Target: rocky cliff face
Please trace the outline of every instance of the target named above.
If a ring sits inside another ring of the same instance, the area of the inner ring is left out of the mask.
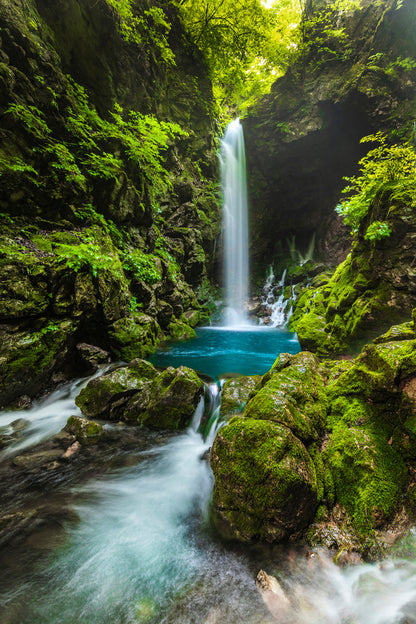
[[[132,41],[127,23],[106,0],[66,0],[60,1],[8,0],[0,6],[0,216],[2,224],[0,255],[0,319],[2,375],[0,382],[0,404],[9,403],[24,393],[33,396],[49,384],[89,368],[79,344],[89,343],[105,350],[114,358],[130,359],[150,353],[162,336],[190,335],[199,319],[208,283],[212,251],[217,230],[218,214],[213,181],[216,171],[215,131],[211,87],[203,61],[187,40],[174,9],[167,4],[138,0],[134,6],[140,35]]]
[[[253,264],[263,270],[264,264],[288,254],[287,240],[295,236],[296,246],[303,254],[316,232],[316,256],[335,265],[344,258],[349,246],[348,233],[333,212],[345,183],[342,178],[355,172],[358,159],[369,149],[359,143],[361,137],[380,130],[396,138],[410,137],[416,112],[416,72],[412,61],[416,55],[415,39],[416,11],[414,3],[409,0],[399,4],[393,0],[377,3],[364,0],[359,11],[324,14],[326,2],[320,3],[319,11],[314,13],[314,26],[309,13],[305,22],[305,38],[298,62],[273,86],[270,94],[244,120],[252,211],[251,241]],[[315,3],[310,3],[309,11],[316,10]]]

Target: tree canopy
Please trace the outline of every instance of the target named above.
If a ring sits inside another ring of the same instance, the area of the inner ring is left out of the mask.
[[[276,0],[267,2],[259,0],[180,0],[178,4],[184,24],[194,43],[203,53],[210,69],[215,95],[220,107],[245,109],[260,95],[267,92],[275,78],[284,72],[297,45],[301,6],[299,0]]]

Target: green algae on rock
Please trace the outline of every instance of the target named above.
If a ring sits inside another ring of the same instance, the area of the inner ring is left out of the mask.
[[[99,439],[106,435],[101,424],[96,422],[75,416],[70,416],[65,427],[65,431],[75,436],[76,440],[83,445],[95,444]]]

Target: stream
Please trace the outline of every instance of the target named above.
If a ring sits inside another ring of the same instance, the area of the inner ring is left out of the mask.
[[[135,455],[132,465],[116,468],[60,494],[70,500],[79,520],[65,526],[60,539],[49,544],[29,540],[14,552],[9,552],[0,563],[0,621],[4,624],[271,624],[410,624],[416,621],[416,581],[415,540],[410,536],[407,559],[339,569],[323,551],[315,558],[306,558],[303,547],[224,544],[209,528],[209,504],[213,483],[208,461],[204,457],[220,424],[215,419],[219,402],[218,383],[211,383],[209,396],[198,406],[192,423],[185,432],[168,436],[155,446],[150,438]],[[265,373],[281,351],[298,352],[299,346],[295,337],[283,329],[248,329],[239,332],[222,329],[207,328],[198,330],[198,338],[157,351],[152,361],[159,365],[189,365],[216,379],[227,373]],[[43,437],[55,434],[64,424],[69,414],[77,413],[73,400],[85,381],[72,385],[22,413],[2,413],[0,422],[5,426],[20,416],[31,421],[24,444],[30,446]],[[289,608],[275,619],[271,616],[256,589],[255,578],[261,568],[278,578],[289,599]],[[40,551],[38,559],[28,565],[18,558],[29,548]],[[209,425],[201,425],[205,407],[210,412]]]

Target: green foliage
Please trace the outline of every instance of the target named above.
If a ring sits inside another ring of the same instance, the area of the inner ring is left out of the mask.
[[[364,238],[367,240],[379,240],[386,237],[389,237],[392,231],[387,222],[383,221],[375,221],[369,225],[366,231]]]
[[[307,66],[312,69],[318,69],[324,64],[329,62],[346,60],[351,54],[351,47],[350,40],[344,28],[339,27],[339,13],[360,10],[360,0],[335,0],[335,2],[328,4],[320,10],[315,11],[308,16],[304,10],[300,26],[300,42],[298,48],[298,54],[305,70]]]
[[[124,256],[123,263],[123,268],[130,273],[134,275],[135,278],[149,284],[153,284],[159,282],[162,277],[160,269],[158,266],[158,260],[154,255],[146,253],[140,250],[133,250]]]
[[[121,34],[126,41],[137,44],[143,50],[148,54],[152,47],[158,54],[160,60],[169,65],[175,64],[175,58],[173,53],[169,46],[167,39],[171,26],[167,19],[163,9],[153,6],[148,9],[141,11],[139,15],[135,14],[134,7],[134,2],[131,0],[106,0],[107,4],[111,6],[118,14],[120,19],[119,26]]]
[[[7,158],[3,156],[0,156],[0,176],[6,174],[10,173],[14,175],[18,174],[22,174],[34,184],[38,187],[38,183],[36,179],[38,177],[38,173],[35,168],[31,165],[25,162],[20,158],[16,156],[12,156]]]
[[[155,202],[158,195],[163,194],[170,185],[169,174],[163,165],[163,155],[175,137],[186,135],[177,124],[159,121],[152,115],[144,115],[135,111],[124,112],[122,108],[116,104],[108,120],[102,118],[90,103],[85,89],[68,77],[67,91],[71,104],[67,107],[65,119],[66,141],[59,141],[57,133],[52,133],[44,118],[44,114],[37,107],[18,104],[12,104],[4,114],[10,114],[18,123],[22,123],[35,142],[33,152],[44,157],[46,174],[40,175],[30,162],[25,161],[21,156],[3,154],[0,159],[0,175],[19,173],[36,185],[50,188],[52,179],[56,188],[63,184],[68,184],[84,191],[88,191],[88,183],[97,178],[118,182],[124,174],[126,160],[138,166],[138,172],[151,201]],[[53,97],[55,102],[59,96],[54,92]],[[136,193],[141,197],[144,189]]]
[[[90,238],[87,242],[76,245],[58,244],[54,250],[58,255],[64,258],[67,267],[77,272],[82,269],[86,269],[92,273],[95,278],[100,270],[109,270],[114,272],[115,268],[114,263],[114,258],[105,254],[101,248]]]
[[[238,106],[241,113],[259,97],[268,91],[272,83],[286,68],[292,55],[296,28],[300,14],[297,2],[290,0],[276,0],[271,7],[267,7],[259,0],[182,0],[178,4],[185,27],[193,42],[203,52],[209,68],[214,85],[214,94],[220,106],[231,107]]]
[[[163,193],[169,185],[169,175],[162,163],[163,153],[175,137],[187,135],[177,124],[159,121],[152,115],[144,115],[135,111],[129,111],[126,115],[120,105],[115,105],[114,110],[110,112],[112,121],[102,119],[98,114],[95,108],[90,105],[87,94],[81,86],[71,81],[70,90],[75,102],[74,108],[69,108],[66,123],[68,130],[77,137],[81,150],[80,159],[89,174],[106,179],[117,178],[123,171],[123,161],[112,154],[105,152],[101,145],[106,145],[110,142],[115,142],[121,146],[124,153],[129,160],[140,167],[142,175],[146,179],[152,200],[158,194]]]
[[[5,112],[5,114],[10,114],[17,120],[23,123],[29,133],[33,135],[37,138],[43,139],[47,135],[51,133],[51,131],[45,121],[43,113],[37,108],[33,106],[18,104],[11,104],[9,108]]]
[[[398,67],[406,71],[409,71],[416,68],[416,60],[409,57],[404,58],[400,57],[398,57],[395,61],[389,64],[388,68],[393,68]]]
[[[349,183],[343,191],[348,197],[337,206],[336,210],[343,218],[345,223],[351,226],[353,233],[357,232],[360,224],[377,198],[386,193],[388,194],[390,202],[390,211],[394,208],[394,201],[407,201],[414,206],[416,187],[415,153],[411,144],[400,144],[388,145],[386,137],[379,133],[364,137],[361,142],[378,143],[378,146],[368,152],[359,162],[361,166],[359,176],[345,178]],[[377,221],[367,232],[367,238],[371,240],[389,235],[389,225],[384,221]]]

